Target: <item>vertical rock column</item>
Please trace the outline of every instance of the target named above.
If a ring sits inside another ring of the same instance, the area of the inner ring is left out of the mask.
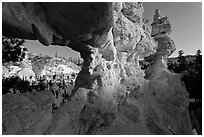
[[[161,116],[162,122],[172,134],[191,134],[191,125],[189,117],[188,108],[188,94],[185,88],[182,84],[181,79],[179,74],[172,73],[168,70],[167,65],[167,57],[171,55],[175,50],[175,45],[173,41],[169,36],[171,32],[171,26],[169,21],[167,17],[161,17],[158,9],[155,12],[153,23],[151,24],[152,28],[151,36],[158,42],[158,46],[157,51],[155,54],[149,56],[147,59],[153,63],[146,71],[146,76],[149,81],[148,85],[149,89],[150,96],[152,94],[155,101],[154,108],[159,114],[161,111]]]
[[[165,17],[161,18],[159,9],[158,11],[157,9],[155,12],[153,23],[151,24],[152,28],[151,36],[153,37],[158,44],[157,52],[149,57],[148,59],[153,61],[154,66],[150,67],[150,70],[154,72],[149,72],[147,70],[147,75],[148,77],[151,73],[151,77],[148,78],[150,79],[152,78],[163,70],[164,70],[168,71],[167,66],[167,62],[166,62],[168,57],[176,50],[175,45],[173,41],[169,36],[169,35],[171,32],[172,31],[170,23],[167,17]]]

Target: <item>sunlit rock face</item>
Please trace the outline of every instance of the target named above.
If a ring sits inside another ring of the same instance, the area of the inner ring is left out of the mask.
[[[142,14],[144,9],[141,3],[126,3],[103,3],[101,8],[97,7],[80,4],[72,4],[71,9],[65,9],[62,4],[60,9],[63,14],[58,17],[60,13],[58,11],[59,7],[52,5],[44,5],[47,9],[47,13],[52,13],[55,15],[50,14],[49,20],[53,22],[65,38],[77,38],[71,39],[67,45],[73,49],[80,52],[81,56],[84,60],[83,66],[76,80],[74,88],[72,91],[72,98],[53,113],[53,118],[49,121],[53,124],[48,125],[44,134],[110,134],[124,135],[137,134],[191,134],[191,126],[187,108],[188,103],[187,94],[177,74],[173,74],[168,71],[165,60],[175,49],[173,41],[167,36],[171,31],[171,27],[168,18],[161,18],[157,10],[151,28],[146,24],[147,20],[143,18]],[[142,58],[147,58],[154,63],[144,72],[140,67],[138,62]],[[66,16],[66,10],[68,14],[72,15],[76,14],[78,16],[73,17],[73,24],[71,24],[72,16]],[[79,15],[84,15],[81,11],[85,12],[86,17],[81,19]],[[63,26],[66,22],[66,18],[70,26]],[[73,31],[69,32],[69,28],[73,25]],[[87,29],[83,23],[88,23]],[[64,30],[70,33],[63,34]],[[78,10],[77,5],[83,10]],[[95,13],[100,17],[94,17]],[[80,22],[84,28],[80,27]],[[94,21],[90,18],[97,19]],[[67,2],[66,6],[70,5]],[[94,16],[88,16],[89,14]],[[60,20],[54,20],[55,18]],[[23,133],[19,131],[19,134]]]
[[[105,93],[107,91],[111,94],[117,94],[112,96],[117,96],[118,92],[117,91],[118,86],[122,84],[126,88],[125,85],[127,82],[130,86],[132,83],[136,87],[140,85],[138,81],[141,78],[136,79],[136,75],[141,75],[138,77],[143,77],[144,75],[140,68],[139,63],[139,59],[154,53],[157,46],[155,42],[151,37],[149,33],[145,32],[142,26],[145,23],[137,23],[139,22],[129,20],[128,18],[135,18],[138,9],[143,9],[142,4],[132,3],[115,3],[114,7],[113,16],[114,16],[113,21],[113,26],[108,33],[107,38],[108,42],[98,48],[92,48],[96,46],[89,46],[91,50],[91,54],[86,54],[85,57],[84,63],[82,67],[82,71],[80,72],[75,84],[75,88],[74,91],[81,87],[85,87],[89,89],[95,89],[92,87],[96,87],[101,90]],[[131,7],[130,12],[132,8],[133,13],[128,15],[127,7]],[[126,97],[126,89],[121,94]],[[137,16],[141,18],[140,20],[142,21],[142,17],[140,12]],[[116,98],[111,100],[117,100]],[[135,7],[137,9],[135,12]]]
[[[175,46],[173,40],[168,36],[171,32],[171,26],[169,21],[167,17],[161,17],[158,10],[155,11],[154,19],[152,24],[152,31],[151,35],[158,43],[157,53],[151,55],[146,59],[152,62],[152,64],[146,71],[146,78],[150,81],[147,81],[149,89],[150,95],[152,94],[155,101],[152,101],[156,104],[153,106],[156,111],[163,111],[161,114],[162,119],[166,119],[162,122],[166,125],[167,124],[169,129],[172,128],[172,134],[191,134],[191,126],[189,118],[188,107],[188,94],[184,87],[182,83],[181,78],[178,74],[171,73],[167,68],[167,57],[171,55],[175,50]],[[181,121],[178,124],[177,121]]]
[[[151,78],[149,75],[153,75],[152,78],[156,78],[155,77],[155,75],[159,74],[160,72],[164,70],[168,71],[166,62],[168,57],[176,50],[174,42],[169,36],[169,35],[171,32],[172,31],[170,23],[167,17],[161,17],[160,15],[160,11],[156,9],[153,22],[151,25],[152,27],[151,37],[152,36],[158,44],[157,51],[153,54],[146,58],[148,60],[153,62],[153,65],[146,71],[146,75],[150,80]],[[149,71],[153,71],[155,72],[150,72],[149,74]]]
[[[180,80],[178,75],[170,73],[167,68],[166,61],[167,57],[171,55],[175,48],[174,41],[166,34],[170,34],[171,28],[168,18],[155,17],[152,27],[152,33],[148,33],[149,29],[144,28],[145,23],[134,20],[131,19],[135,17],[141,17],[140,13],[134,12],[136,7],[138,5],[137,10],[141,8],[141,4],[135,3],[115,3],[113,15],[114,15],[112,35],[109,31],[109,40],[114,40],[114,43],[109,42],[109,48],[104,48],[103,52],[99,49],[94,49],[90,56],[86,58],[82,71],[75,84],[75,88],[76,92],[79,87],[84,87],[90,90],[89,94],[87,94],[88,101],[85,105],[82,111],[83,115],[82,116],[86,124],[82,126],[80,134],[191,134],[191,126],[187,108],[188,104],[188,95]],[[146,72],[146,76],[148,80],[144,79],[145,75],[138,64],[138,59],[146,57],[153,61],[153,65]],[[133,12],[132,13],[125,10],[128,7],[133,7]]]

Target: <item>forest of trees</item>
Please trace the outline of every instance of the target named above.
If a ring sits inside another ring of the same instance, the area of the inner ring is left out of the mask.
[[[23,42],[24,44],[25,40],[14,38],[11,37],[9,38],[3,36],[2,39],[2,63],[3,63],[11,61],[15,62],[18,61],[22,61],[26,54],[27,49],[24,47],[23,46]]]
[[[168,62],[168,69],[176,73],[180,73],[182,76],[182,80],[185,84],[185,86],[187,90],[189,93],[189,97],[191,98],[200,99],[201,101],[202,97],[202,59],[201,50],[197,50],[197,51],[194,57],[195,57],[195,60],[193,61],[188,61],[184,55],[183,57],[184,51],[182,50],[181,49],[178,53],[177,61],[172,63],[173,62]]]

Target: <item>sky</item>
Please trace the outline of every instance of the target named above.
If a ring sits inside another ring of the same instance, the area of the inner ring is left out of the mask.
[[[149,19],[149,23],[150,25],[153,19],[154,11],[159,8],[161,16],[167,16],[169,19],[172,26],[172,32],[170,36],[174,41],[177,50],[171,55],[173,57],[178,56],[178,52],[179,50],[183,50],[184,51],[184,55],[194,55],[198,49],[202,49],[202,3],[200,2],[143,2],[144,10],[143,16],[148,19]],[[70,57],[76,58],[81,57],[79,53],[74,51],[67,47],[55,46],[44,46],[37,41],[35,41],[27,40],[25,44],[24,44],[26,48],[27,48],[29,52],[51,56],[55,56],[56,51],[59,57],[69,58]]]
[[[200,2],[143,2],[144,10],[143,16],[148,19],[149,19],[150,24],[151,23],[153,19],[154,11],[159,8],[161,16],[167,16],[169,19],[172,26],[172,32],[170,36],[174,41],[177,50],[171,55],[174,56],[178,56],[178,52],[179,50],[183,50],[184,51],[184,55],[190,54],[195,55],[195,54],[198,49],[202,49],[202,3]]]
[[[53,46],[54,45],[46,46],[42,45],[39,41],[35,40],[26,40],[26,43],[25,41],[24,45],[28,50],[28,52],[31,52],[44,55],[47,55],[51,57],[55,57],[56,52],[58,57],[63,57],[67,59],[71,57],[74,58],[79,58],[80,56],[79,52],[77,52],[68,47],[58,46],[57,45]]]

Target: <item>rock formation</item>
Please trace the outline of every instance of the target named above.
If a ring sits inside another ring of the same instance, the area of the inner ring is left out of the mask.
[[[43,134],[43,132],[46,132],[47,128],[51,123],[50,122],[53,117],[52,113],[50,112],[52,111],[51,107],[53,98],[51,92],[38,92],[34,93],[26,93],[21,95],[15,94],[7,94],[3,96],[2,101],[2,133],[5,134]]]
[[[174,128],[174,134],[186,134],[184,133],[190,134],[190,124],[188,110],[188,94],[183,85],[180,77],[178,74],[174,74],[170,72],[167,68],[167,57],[171,55],[175,50],[175,46],[173,41],[169,36],[172,30],[171,31],[171,26],[169,21],[167,17],[161,17],[160,15],[160,11],[156,9],[155,13],[153,23],[151,24],[152,28],[151,36],[158,42],[158,47],[156,53],[151,55],[146,59],[153,63],[152,64],[146,71],[146,77],[149,81],[148,86],[151,91],[151,95],[152,93],[156,98],[157,109],[162,109],[163,113],[163,118],[166,119],[167,121],[163,120],[164,124],[168,124],[168,126]],[[180,123],[176,123],[176,119],[180,119]],[[169,118],[166,117],[169,117],[172,121],[167,120]],[[175,118],[175,122],[173,122],[174,120]]]
[[[51,3],[53,2],[45,3],[40,3],[36,2],[26,3],[15,2],[9,3],[5,2],[2,4],[3,28],[3,35],[10,36],[27,39],[35,39],[39,40],[42,44],[47,45],[53,44],[54,45],[60,45],[65,46],[70,45],[68,46],[77,51],[82,51],[86,52],[86,45],[93,45],[95,46],[103,44],[106,42],[106,36],[112,25],[112,3],[99,3],[89,2],[81,4],[82,3]]]
[[[175,49],[173,41],[168,37],[171,31],[171,26],[167,17],[161,18],[157,9],[152,25],[152,29],[146,25],[147,20],[142,17],[143,7],[141,3],[130,3],[126,2],[124,3],[65,3],[61,3],[57,6],[51,3],[46,5],[44,2],[42,7],[35,3],[28,6],[32,9],[35,7],[46,9],[42,11],[47,13],[47,17],[43,14],[37,16],[35,11],[34,18],[27,21],[31,24],[33,19],[36,24],[32,25],[32,29],[23,27],[30,32],[33,32],[32,36],[40,40],[43,44],[48,45],[51,43],[59,43],[70,47],[75,50],[80,52],[81,56],[84,60],[82,69],[77,78],[72,94],[71,100],[57,110],[53,114],[53,118],[50,120],[51,124],[47,126],[46,131],[41,131],[34,133],[33,129],[29,128],[30,132],[25,132],[19,129],[14,132],[3,132],[3,134],[63,134],[145,134],[191,134],[191,126],[187,108],[188,104],[188,95],[180,80],[178,75],[170,73],[166,66],[165,60]],[[3,24],[9,24],[10,11],[11,5],[5,3],[3,6]],[[146,58],[152,62],[150,68],[144,73],[141,69],[138,62],[142,58]],[[58,34],[47,27],[52,25],[57,28]],[[26,4],[13,4],[18,7],[26,6]],[[34,15],[31,9],[29,15]],[[62,38],[55,38],[60,34]],[[44,29],[48,29],[44,35]],[[19,35],[13,32],[14,36]],[[22,16],[16,13],[16,16]],[[20,25],[16,22],[15,25]],[[39,22],[41,18],[41,25]],[[27,15],[23,17],[27,18]],[[42,28],[42,31],[38,28]]]

